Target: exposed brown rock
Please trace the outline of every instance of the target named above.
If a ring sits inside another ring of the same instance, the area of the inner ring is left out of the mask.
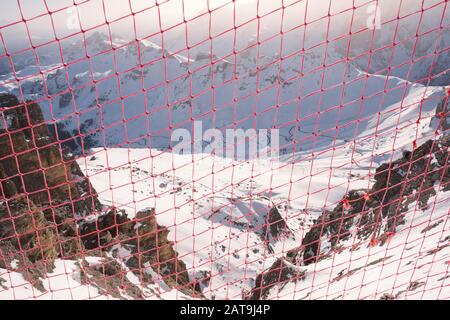
[[[163,279],[169,286],[174,287],[186,294],[192,296],[203,297],[202,293],[197,291],[194,284],[190,281],[186,266],[184,262],[178,258],[178,253],[174,250],[173,245],[168,239],[169,232],[167,228],[158,225],[156,219],[155,212],[152,208],[138,213],[136,219],[138,236],[134,253],[139,253],[140,257],[140,269],[145,270],[144,264],[148,262],[155,272],[161,275]]]
[[[0,178],[7,179],[3,183],[3,198],[7,198],[16,193],[26,193],[37,206],[45,210],[51,208],[58,207],[56,218],[60,220],[72,217],[74,213],[81,215],[86,215],[101,209],[96,193],[82,173],[78,165],[52,136],[45,121],[39,105],[32,103],[20,103],[15,96],[7,95],[0,95],[0,110],[7,128],[0,129]]]
[[[52,269],[56,258],[76,258],[83,250],[83,245],[78,237],[75,216],[89,215],[101,209],[96,193],[82,173],[76,162],[67,151],[62,149],[59,144],[51,135],[39,105],[27,102],[21,104],[14,95],[0,95],[0,114],[1,118],[0,138],[0,248],[3,258],[2,264],[9,269],[12,261],[17,260],[22,267],[19,269],[30,282],[37,285],[39,277],[44,276],[46,271]]]
[[[0,267],[10,269],[12,261],[19,260],[19,271],[34,285],[44,291],[40,280],[53,265],[56,258],[77,259],[87,255],[104,257],[105,252],[114,254],[114,246],[119,244],[131,252],[126,266],[145,280],[151,281],[151,277],[143,276],[148,265],[171,287],[176,288],[185,294],[202,297],[199,286],[191,282],[184,262],[179,259],[173,245],[168,239],[169,230],[157,224],[154,209],[140,211],[135,219],[129,219],[125,213],[114,208],[104,211],[92,186],[72,156],[52,136],[39,106],[33,103],[19,103],[16,97],[9,95],[0,95],[0,113],[6,125],[0,128]],[[93,281],[98,288],[116,297],[121,297],[121,288],[126,288],[127,295],[138,299],[143,295],[137,287],[124,280],[122,266],[113,259],[109,258],[100,266],[86,265],[85,276]]]
[[[117,299],[125,299],[125,298],[137,300],[143,299],[143,294],[141,289],[127,279],[126,274],[127,270],[125,270],[119,262],[111,258],[103,258],[100,264],[90,264],[85,261],[83,267],[81,268],[82,278],[82,283],[93,285],[98,289],[100,293],[109,295]]]
[[[138,212],[135,219],[129,219],[124,212],[113,209],[106,213],[99,215],[95,221],[86,221],[80,224],[80,236],[85,247],[91,255],[99,248],[104,252],[112,252],[114,246],[120,243],[120,246],[129,250],[130,254],[126,263],[130,270],[141,277],[142,281],[150,281],[150,278],[146,276],[146,271],[150,268],[155,272],[160,275],[167,285],[191,296],[203,297],[198,286],[191,282],[184,262],[178,258],[178,254],[175,250],[172,242],[168,240],[169,230],[157,224],[154,208]]]
[[[387,293],[383,294],[380,298],[380,300],[395,300],[395,296]]]
[[[41,260],[49,266],[53,265],[54,260],[58,257],[58,253],[56,249],[57,243],[57,239],[55,235],[55,226],[45,220],[44,213],[24,196],[20,196],[15,199],[0,203],[0,238],[3,246],[9,244],[22,255],[27,257],[31,264]]]
[[[135,223],[131,221],[128,218],[125,212],[112,208],[112,209],[100,215],[93,221],[81,221],[79,225],[80,235],[85,247],[89,250],[101,247],[108,249],[113,245],[119,241],[119,235],[130,234]]]
[[[361,239],[377,238],[382,245],[388,239],[390,234],[395,233],[397,226],[404,223],[404,215],[407,211],[410,204],[416,201],[422,209],[426,209],[429,199],[436,194],[435,184],[440,183],[442,189],[447,191],[450,187],[450,168],[448,164],[450,141],[449,136],[444,136],[434,141],[430,140],[417,148],[412,152],[405,152],[402,158],[389,164],[383,164],[376,170],[375,183],[371,190],[362,190],[352,191],[330,212],[326,212],[314,222],[314,227],[304,236],[302,248],[303,262],[307,264],[315,262],[327,253],[321,252],[320,244],[322,237],[326,237],[334,248],[340,241],[346,240],[353,235],[349,232],[353,227],[357,229],[356,236]]]
[[[269,211],[266,217],[265,232],[266,238],[269,234],[273,240],[281,240],[288,235],[292,233],[288,226],[286,222],[279,212],[278,208],[274,205]]]
[[[449,108],[450,102],[450,89],[447,89],[447,96],[443,98],[443,99],[438,105],[436,109],[436,118],[439,123],[439,129],[443,131],[444,132],[448,131],[450,128],[450,106]]]
[[[287,282],[301,280],[305,275],[289,265],[308,265],[328,256],[329,252],[320,247],[324,238],[331,244],[331,250],[338,251],[341,241],[347,240],[351,237],[356,237],[360,239],[377,239],[376,243],[382,244],[394,234],[398,225],[404,224],[404,215],[408,210],[408,205],[416,201],[422,209],[426,209],[429,199],[436,194],[435,186],[438,182],[443,190],[450,190],[450,174],[449,157],[450,137],[445,135],[434,141],[428,141],[411,152],[405,152],[402,158],[389,164],[383,164],[376,171],[374,186],[369,190],[353,190],[331,211],[325,211],[314,223],[303,239],[301,247],[289,251],[284,258],[278,259],[271,268],[258,275],[254,289],[244,298],[256,300],[267,298],[270,290],[277,285],[284,286]],[[341,273],[335,281],[357,271],[357,268],[346,274]],[[390,299],[396,297],[383,295],[382,299]],[[372,262],[368,265],[380,263],[383,259]]]
[[[277,259],[277,261],[267,270],[257,276],[254,287],[248,296],[243,297],[246,300],[262,300],[266,299],[271,289],[276,286],[283,288],[288,282],[297,281],[304,279],[305,275],[305,271],[300,271],[290,266],[282,259]]]

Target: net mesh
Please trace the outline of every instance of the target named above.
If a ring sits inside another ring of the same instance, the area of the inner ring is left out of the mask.
[[[449,145],[449,14],[448,1],[228,0],[170,0],[148,1],[129,0],[41,1],[7,0],[0,22],[0,299],[18,299],[449,299]],[[254,157],[245,151],[242,159],[235,159],[239,147],[247,147],[267,136],[269,144]],[[189,136],[182,153],[179,149],[182,133]],[[224,143],[212,149],[213,138]]]

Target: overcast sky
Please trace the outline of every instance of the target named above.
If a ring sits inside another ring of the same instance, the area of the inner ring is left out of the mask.
[[[309,21],[325,16],[329,9],[333,15],[355,5],[362,8],[357,14],[364,21],[374,14],[374,10],[363,4],[375,4],[375,0],[236,0],[234,5],[232,0],[1,0],[2,10],[0,17],[0,31],[8,48],[14,48],[28,42],[29,47],[27,27],[31,36],[33,44],[37,46],[55,39],[54,28],[57,37],[63,38],[80,32],[80,25],[85,30],[101,26],[105,32],[105,20],[111,21],[120,20],[110,24],[112,31],[116,33],[126,33],[134,35],[134,26],[136,25],[138,37],[166,30],[182,22],[184,18],[190,20],[202,13],[206,13],[208,8],[215,9],[220,6],[228,4],[225,8],[213,12],[212,18],[213,23],[221,24],[220,20],[233,20],[233,16],[229,15],[230,11],[235,13],[237,26],[256,17],[258,11],[262,15],[284,6],[292,5],[285,12],[284,18],[285,22],[293,21],[292,25],[299,25],[303,23],[306,10]],[[420,9],[423,1],[413,0],[380,0],[383,20],[392,18],[397,15],[399,4],[402,3],[402,11],[405,15]],[[442,0],[430,0],[425,2],[429,7],[435,3],[442,3]],[[206,29],[209,24],[209,20],[196,23]],[[27,21],[26,25],[21,22],[8,27],[7,25],[22,20],[22,16]],[[280,25],[279,19],[274,15],[273,19],[274,23]],[[137,13],[134,20],[131,15],[132,11]],[[74,2],[78,4],[76,8],[72,6]],[[221,14],[227,9],[229,14]],[[54,12],[51,19],[49,11]],[[433,17],[437,22],[440,17]],[[158,2],[159,8],[154,5]],[[338,27],[336,22],[333,27]]]

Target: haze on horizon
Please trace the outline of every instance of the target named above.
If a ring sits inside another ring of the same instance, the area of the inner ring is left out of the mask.
[[[18,51],[41,45],[78,34],[83,30],[97,31],[105,33],[110,31],[127,39],[141,38],[170,29],[186,20],[189,34],[193,36],[197,33],[204,32],[210,24],[214,36],[226,27],[233,27],[233,19],[236,26],[240,26],[256,17],[257,13],[261,16],[274,11],[275,13],[261,19],[261,27],[278,31],[303,24],[306,17],[307,22],[327,16],[329,11],[332,15],[334,33],[346,32],[351,19],[364,23],[372,15],[369,6],[378,3],[381,10],[380,20],[386,21],[395,17],[400,10],[403,16],[420,10],[423,2],[414,0],[254,0],[3,0],[3,11],[0,17],[0,32],[9,52]],[[175,39],[186,30],[177,27],[173,33],[177,33]],[[439,0],[426,1],[427,6],[439,4]],[[0,45],[0,54],[4,53],[4,48]],[[290,6],[285,10],[278,10],[284,6]],[[309,32],[322,32],[313,28]],[[206,14],[208,10],[213,10],[212,15]],[[436,17],[426,17],[437,21]],[[357,6],[355,12],[350,8]],[[108,29],[106,21],[111,22]]]

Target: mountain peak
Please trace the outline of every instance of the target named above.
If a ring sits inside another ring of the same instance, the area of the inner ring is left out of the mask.
[[[96,31],[91,34],[87,36],[86,37],[86,43],[96,43],[105,42],[110,42],[110,39],[108,35],[104,33],[99,31]]]

